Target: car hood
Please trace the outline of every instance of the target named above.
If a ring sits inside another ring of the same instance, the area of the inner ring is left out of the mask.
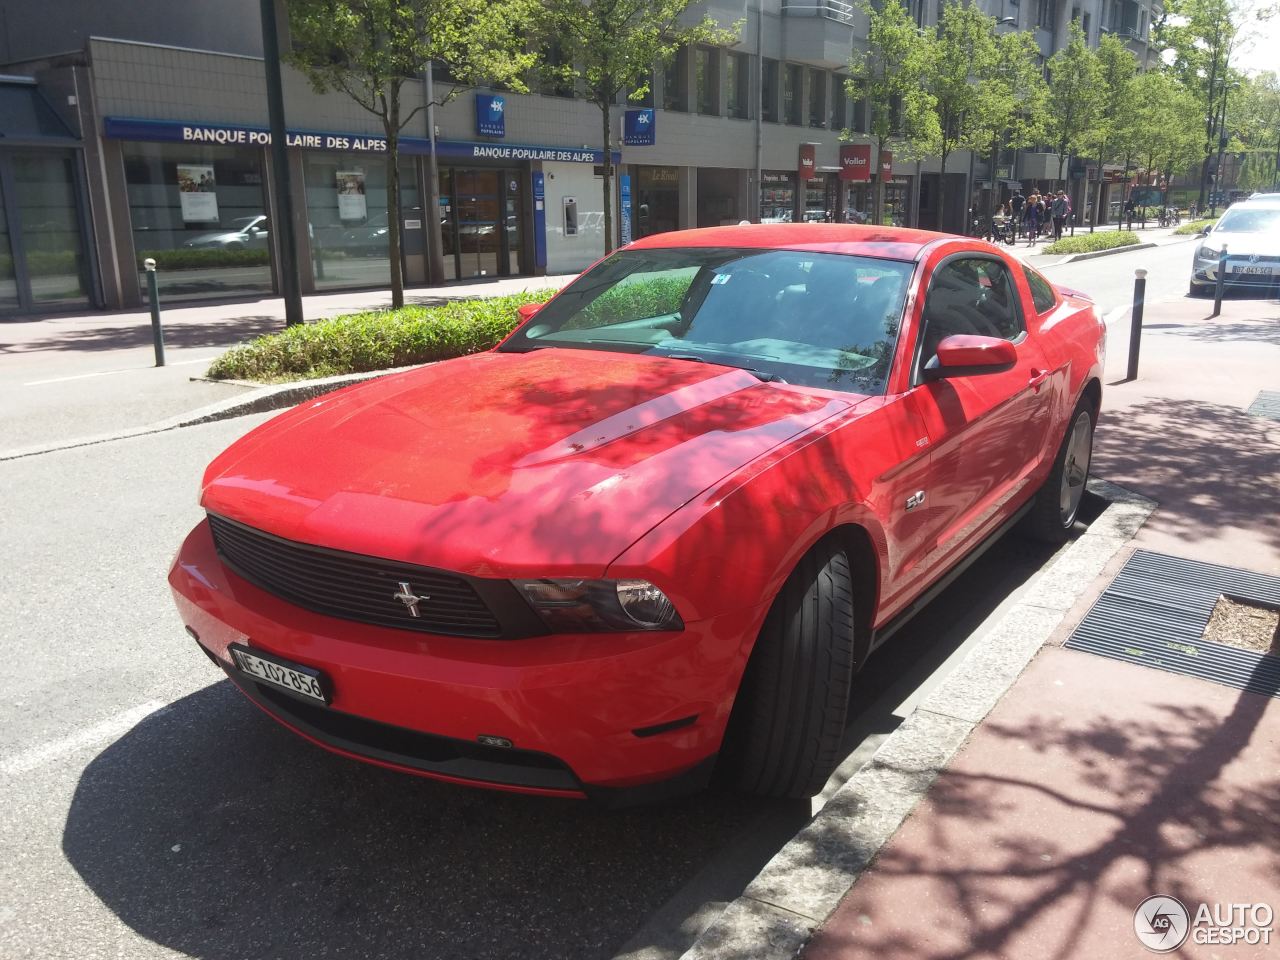
[[[1280,256],[1280,236],[1274,233],[1220,231],[1200,239],[1202,244],[1214,250],[1220,250],[1225,244],[1230,257],[1254,255]]]
[[[205,508],[288,539],[484,576],[597,576],[629,545],[703,490],[774,447],[855,404],[859,398],[838,399],[759,380],[743,370],[662,358],[568,349],[547,349],[524,354],[488,352],[381,379],[301,405],[250,433],[215,460],[206,472],[203,499]]]

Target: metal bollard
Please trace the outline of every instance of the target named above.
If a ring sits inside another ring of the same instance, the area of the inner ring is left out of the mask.
[[[1138,371],[1147,270],[1139,268],[1135,270],[1135,275],[1128,362],[1126,379],[1132,381],[1137,379]]]
[[[155,360],[155,366],[160,367],[165,366],[164,344],[160,315],[156,261],[152,258],[146,258],[144,262],[144,268],[147,274]]]
[[[1214,308],[1211,316],[1215,317],[1220,314],[1222,302],[1225,290],[1225,281],[1226,267],[1228,252],[1225,243],[1220,253],[1217,269]]]

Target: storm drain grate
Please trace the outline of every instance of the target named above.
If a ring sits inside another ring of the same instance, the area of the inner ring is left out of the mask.
[[[1249,415],[1280,421],[1280,392],[1268,391],[1261,391],[1246,411]]]
[[[1139,550],[1133,555],[1066,642],[1065,647],[1208,680],[1254,693],[1280,698],[1280,658],[1201,639],[1217,601],[1222,596],[1265,607],[1280,607],[1280,578]]]

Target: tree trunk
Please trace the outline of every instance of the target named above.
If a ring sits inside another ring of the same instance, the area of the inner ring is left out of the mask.
[[[990,167],[988,172],[990,187],[987,208],[989,222],[994,219],[997,193],[996,183],[997,179],[997,168],[999,152],[999,138],[995,138],[992,143]]]
[[[388,96],[388,108],[384,123],[387,142],[387,217],[390,271],[391,306],[394,310],[404,306],[404,286],[401,260],[400,205],[400,188],[398,164],[398,140],[400,107],[399,98],[399,83],[392,83]]]
[[[1093,213],[1090,224],[1090,233],[1094,232],[1101,217],[1102,199],[1103,192],[1102,188],[1103,184],[1103,167],[1105,152],[1105,148],[1098,154],[1096,192],[1093,204]]]
[[[937,220],[935,228],[940,231],[946,231],[946,208],[945,204],[946,198],[946,163],[951,150],[946,147],[945,142],[941,154],[941,160],[938,191],[937,192]],[[957,233],[964,235],[968,227],[966,210],[965,221]]]
[[[886,141],[885,137],[877,137],[876,168],[876,177],[873,204],[873,213],[872,222],[877,226],[883,225],[884,183],[880,158],[883,154]]]
[[[602,194],[604,210],[604,252],[607,256],[614,250],[611,191],[611,97],[605,94],[601,99],[603,142],[603,161]]]

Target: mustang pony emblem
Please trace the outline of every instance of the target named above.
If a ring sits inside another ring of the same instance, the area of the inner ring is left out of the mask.
[[[405,606],[411,616],[415,618],[419,618],[419,604],[430,599],[427,595],[419,596],[414,593],[409,583],[405,582],[399,582],[400,590],[392,596],[401,601]]]

